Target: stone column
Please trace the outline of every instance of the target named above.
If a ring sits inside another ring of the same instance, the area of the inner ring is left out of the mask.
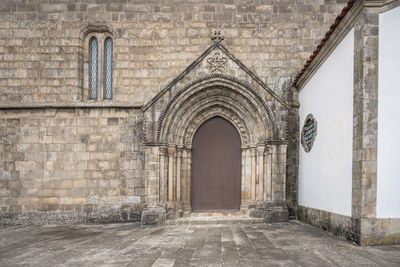
[[[174,162],[176,151],[176,150],[175,146],[168,146],[168,201],[173,203],[174,199]]]
[[[181,202],[181,164],[182,152],[182,148],[178,148],[177,152],[176,165],[176,200],[178,203]]]
[[[166,147],[161,147],[160,150],[160,171],[159,169],[160,177],[160,186],[159,190],[160,194],[160,202],[165,202],[166,200],[166,179],[165,175],[166,171],[165,165],[168,152]]]
[[[248,147],[244,147],[241,152],[242,166],[241,181],[242,187],[241,185],[242,205],[244,201],[248,202],[251,198],[252,191],[251,174],[251,160],[250,151]]]
[[[241,205],[243,204],[243,200],[246,200],[245,187],[246,189],[245,178],[245,149],[242,148],[241,151],[241,201]]]
[[[180,174],[181,176],[181,200],[184,206],[188,205],[187,200],[187,151],[184,149],[182,149],[181,166]]]
[[[251,194],[251,198],[252,200],[256,200],[256,150],[253,146],[251,149],[250,147],[251,157],[251,183],[252,187]]]
[[[187,183],[187,194],[186,199],[187,197],[188,208],[189,206],[191,210],[191,166],[192,162],[191,161],[192,156],[191,151],[189,148],[187,151],[187,173],[186,177]]]
[[[257,149],[258,168],[258,196],[257,198],[259,201],[263,201],[264,199],[264,153],[265,149],[264,146],[258,146]]]
[[[265,201],[270,202],[272,201],[272,148],[268,146],[266,147],[265,160],[265,182],[264,199]]]
[[[190,210],[190,158],[190,150],[186,148],[182,148],[181,168],[181,172],[180,170],[181,176],[181,200],[183,203],[185,210]]]

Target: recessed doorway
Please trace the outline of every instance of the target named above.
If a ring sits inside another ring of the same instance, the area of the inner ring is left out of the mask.
[[[192,144],[192,172],[191,195],[192,210],[198,212],[207,211],[239,210],[241,202],[241,142],[239,134],[235,127],[228,121],[220,117],[214,117],[201,125],[195,133]]]

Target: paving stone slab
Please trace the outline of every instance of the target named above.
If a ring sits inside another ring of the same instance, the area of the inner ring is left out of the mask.
[[[400,245],[361,247],[300,222],[291,221],[286,223],[262,224],[222,224],[142,226],[134,223],[122,224],[57,226],[58,225],[13,227],[4,227],[0,229],[0,266],[136,266],[163,266],[198,266],[400,266]]]

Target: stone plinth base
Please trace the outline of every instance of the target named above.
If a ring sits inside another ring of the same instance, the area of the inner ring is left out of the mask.
[[[182,204],[178,203],[174,203],[170,204],[170,202],[167,206],[166,217],[166,219],[171,220],[171,219],[175,219],[179,218],[183,216],[184,210],[182,206]]]
[[[303,222],[309,224],[322,230],[327,231],[335,235],[357,243],[359,244],[359,237],[353,232],[352,227],[352,219],[351,217],[338,214],[330,212],[303,206],[298,206],[298,219]]]
[[[153,206],[147,207],[143,210],[141,219],[141,223],[145,225],[154,225],[161,224],[165,221],[166,217],[166,208],[167,207],[159,205],[161,206]]]
[[[288,221],[289,217],[288,207],[284,204],[268,203],[259,203],[261,204],[257,204],[249,205],[249,216],[255,217],[258,218],[263,218],[264,222],[268,223],[275,222],[284,222]]]
[[[278,203],[260,203],[248,205],[245,209],[235,212],[216,212],[211,212],[193,213],[189,211],[185,214],[184,209],[181,205],[174,203],[175,204],[169,203],[165,204],[161,204],[157,206],[151,206],[147,207],[143,210],[141,222],[142,224],[149,225],[162,224],[166,220],[179,222],[202,221],[198,224],[203,224],[204,222],[211,223],[218,221],[224,222],[229,221],[229,223],[235,222],[240,223],[259,223],[263,222],[267,223],[276,222],[286,222],[289,218],[289,213],[286,205]],[[198,220],[200,217],[204,219]]]
[[[44,225],[48,224],[61,225],[75,224],[96,223],[117,223],[136,222],[140,221],[143,207],[139,204],[116,206],[118,205],[110,206],[104,206],[88,204],[76,205],[70,205],[66,204],[53,207],[46,207],[49,209],[40,211],[33,208],[29,209],[25,207],[25,210],[16,212],[0,212],[0,225]]]

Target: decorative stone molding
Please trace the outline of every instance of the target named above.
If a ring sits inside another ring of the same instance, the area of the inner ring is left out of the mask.
[[[219,43],[225,39],[224,35],[222,31],[218,29],[219,30],[214,30],[212,33],[211,37],[210,37],[212,41]]]
[[[206,109],[200,114],[194,118],[190,123],[185,133],[184,144],[186,145],[191,144],[194,134],[201,125],[206,121],[217,115],[231,122],[235,127],[240,134],[242,144],[248,144],[251,140],[249,134],[249,130],[242,120],[241,120],[234,114],[230,110],[217,106],[213,106],[210,108]]]
[[[317,122],[313,115],[309,114],[305,119],[301,134],[301,143],[305,151],[308,152],[311,150],[317,134]]]
[[[218,80],[222,82],[227,81],[232,82],[239,87],[242,87],[251,93],[254,97],[264,109],[267,113],[267,117],[268,117],[272,124],[272,128],[273,134],[274,139],[277,139],[278,133],[276,124],[273,113],[270,107],[267,103],[257,92],[244,82],[239,80],[234,77],[225,74],[215,73],[214,74],[206,75],[189,83],[186,85],[174,95],[168,103],[160,116],[157,129],[157,141],[160,141],[160,134],[163,126],[164,120],[170,108],[177,100],[180,97],[190,89],[194,87],[203,83],[208,80],[211,82],[215,80]]]
[[[100,23],[88,23],[81,29],[80,34],[80,39],[83,41],[89,33],[94,32],[104,33],[108,33],[114,36],[114,37],[118,37],[118,33],[110,24]]]
[[[272,137],[270,123],[263,121],[263,116],[257,113],[257,109],[249,104],[245,104],[245,100],[242,96],[232,93],[232,97],[227,97],[222,94],[226,89],[224,88],[209,88],[200,90],[200,95],[196,95],[187,99],[182,103],[178,102],[165,119],[165,127],[163,127],[159,140],[163,142],[172,142],[185,145],[190,145],[195,130],[208,118],[219,116],[223,117],[234,124],[237,129],[242,135],[241,141],[243,145],[262,142]],[[242,101],[243,105],[236,105],[237,101]],[[254,129],[264,129],[264,131],[257,131]]]
[[[191,211],[191,173],[192,154],[190,150],[194,136],[199,127],[208,120],[216,117],[220,117],[230,122],[236,129],[240,137],[241,145],[241,212],[247,213],[249,205],[271,203],[268,209],[262,205],[257,208],[263,216],[270,216],[276,203],[285,203],[286,163],[286,146],[285,135],[289,105],[273,92],[254,74],[249,70],[216,40],[214,44],[158,94],[146,105],[142,109],[144,116],[144,129],[146,153],[146,192],[149,194],[145,200],[166,205],[165,218],[174,218]],[[226,64],[228,60],[240,73],[237,78],[232,76],[231,69],[226,69]],[[159,200],[152,196],[155,192],[160,194]],[[280,209],[287,210],[283,205],[279,204]],[[209,64],[213,73],[204,75],[210,72]],[[231,75],[218,72],[227,72]],[[168,153],[164,152],[168,147]]]
[[[207,61],[209,64],[210,71],[213,73],[214,72],[225,72],[225,64],[227,61],[226,57],[222,56],[220,52],[218,51],[216,51],[212,56],[207,59]]]
[[[236,64],[260,86],[267,92],[275,99],[287,109],[290,109],[290,105],[278,95],[275,91],[270,88],[255,74],[249,69],[238,59],[224,46],[219,42],[214,42],[211,46],[206,49],[199,57],[182,72],[165,87],[145,105],[142,107],[142,111],[146,111],[159,99],[168,91],[174,86],[184,77],[189,73],[209,55],[213,50],[219,49],[231,60]],[[239,82],[237,83],[243,83],[239,79],[233,78]],[[210,75],[216,75],[215,73]]]

